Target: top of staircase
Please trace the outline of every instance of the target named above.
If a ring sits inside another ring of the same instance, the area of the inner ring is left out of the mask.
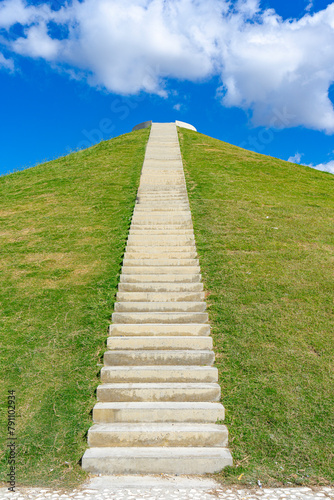
[[[138,124],[132,128],[132,131],[141,130],[139,129],[148,128],[152,125],[152,120],[148,121],[146,121]],[[180,121],[176,120],[175,123],[175,125],[180,127],[189,129],[195,131],[197,131],[197,129],[192,125],[185,122]]]

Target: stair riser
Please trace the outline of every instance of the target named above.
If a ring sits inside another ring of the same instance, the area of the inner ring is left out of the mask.
[[[176,229],[172,227],[168,226],[163,226],[159,225],[158,227],[141,225],[134,229],[130,229],[129,234],[131,236],[138,236],[145,235],[154,236],[159,235],[164,236],[168,235],[170,237],[176,236],[193,235],[193,229]]]
[[[134,455],[127,457],[117,456],[113,451],[110,456],[102,457],[91,457],[87,454],[83,459],[82,464],[83,469],[94,474],[100,473],[105,474],[178,474],[182,471],[182,474],[197,475],[220,472],[222,468],[233,465],[232,457],[227,448],[223,454],[211,454],[207,451],[207,456],[200,456],[196,455],[196,447],[194,452],[185,457],[183,455],[179,456],[176,450],[174,455],[166,457],[161,456],[152,449],[152,457],[143,457]]]
[[[146,282],[148,283],[119,283],[118,288],[119,292],[138,292],[161,293],[170,293],[178,292],[176,293],[191,292],[201,292],[203,289],[203,284],[199,282],[197,283],[152,283]]]
[[[166,446],[173,447],[225,447],[228,443],[228,437],[227,432],[222,431],[218,432],[178,432],[150,432],[149,430],[146,432],[107,432],[89,431],[88,436],[88,446],[95,447],[148,447]]]
[[[219,449],[213,448],[218,451],[215,453],[208,449],[201,455],[198,448],[191,450],[186,454],[181,454],[177,448],[171,448],[167,457],[165,453],[160,453],[152,447],[152,456],[137,454],[133,452],[127,456],[117,455],[113,449],[104,457],[102,453],[95,456],[94,448],[86,453],[83,459],[82,464],[83,469],[91,473],[112,474],[179,474],[182,470],[182,474],[197,475],[220,472],[222,468],[233,465],[232,457],[228,449],[224,449],[219,453]],[[102,448],[102,450],[108,450],[108,448]]]
[[[143,220],[134,220],[131,224],[130,229],[139,229],[144,226],[148,228],[158,228],[163,229],[167,228],[182,229],[193,229],[192,220],[181,220],[177,221],[167,220],[163,218],[159,221],[160,220],[154,220],[149,219]]]
[[[191,336],[195,337],[200,336],[210,336],[210,326],[205,324],[173,325],[155,324],[112,324],[109,328],[109,332],[110,336],[176,336]]]
[[[108,348],[111,350],[168,350],[208,350],[212,349],[212,338],[207,336],[194,338],[192,337],[169,336],[163,337],[164,336],[157,337],[145,336],[132,338],[119,336],[119,337],[112,336],[108,338]]]
[[[182,258],[189,258],[197,256],[196,247],[182,246],[177,247],[175,246],[168,246],[162,247],[156,246],[148,246],[136,245],[132,248],[126,248],[126,256],[130,258],[131,255],[136,254],[137,258],[144,255],[148,258],[161,258],[161,256],[166,257],[172,255],[179,259]]]
[[[105,366],[123,366],[127,365],[134,366],[161,366],[166,365],[197,366],[212,366],[215,358],[214,353],[210,351],[163,351],[147,351],[149,350],[137,351],[107,351],[104,355],[104,362]]]
[[[146,195],[153,199],[154,199],[154,195],[157,199],[161,199],[162,195],[165,199],[169,198],[173,200],[180,199],[186,199],[187,193],[183,186],[178,186],[173,189],[169,186],[161,185],[162,184],[157,184],[153,186],[144,185],[140,186],[137,197],[138,195],[139,199],[141,196]]]
[[[134,260],[145,262],[149,262],[151,260],[166,260],[170,261],[176,265],[182,265],[183,260],[186,263],[183,265],[187,265],[186,262],[192,260],[197,260],[197,253],[194,251],[182,253],[180,252],[167,252],[169,251],[153,253],[149,251],[143,252],[127,252],[125,255],[123,264],[129,261]]]
[[[144,323],[164,323],[171,324],[175,323],[179,324],[186,323],[206,323],[208,320],[208,314],[206,313],[193,312],[189,313],[179,313],[169,312],[165,313],[161,312],[130,312],[122,313],[116,312],[112,314],[112,323],[135,323],[139,324]]]
[[[140,203],[135,206],[135,213],[145,214],[149,214],[158,212],[162,212],[169,215],[173,214],[175,212],[185,212],[190,210],[188,203],[171,204],[167,202],[163,204],[154,203],[148,204],[150,203]]]
[[[118,292],[116,296],[117,301],[122,302],[164,302],[169,302],[173,303],[178,302],[203,301],[205,296],[204,292],[182,292],[178,293],[168,292],[163,293],[135,292]]]
[[[173,367],[169,370],[165,368],[161,367],[155,369],[151,367],[135,367],[131,369],[132,367],[110,367],[103,367],[101,373],[101,383],[164,383],[213,383],[218,381],[218,373],[217,369],[210,367],[198,369],[193,368],[188,370],[181,367]]]
[[[115,312],[204,312],[206,309],[206,302],[185,302],[179,301],[181,302],[115,302],[114,307]]]
[[[190,423],[215,423],[219,420],[223,421],[225,417],[224,407],[218,403],[208,403],[205,408],[203,403],[189,403],[187,408],[185,403],[166,403],[97,403],[93,410],[93,419],[95,423]]]
[[[142,388],[134,389],[109,389],[97,388],[97,395],[98,401],[128,402],[132,401],[147,402],[151,401],[153,402],[166,401],[191,402],[189,401],[198,402],[220,401],[220,390],[218,385],[216,388],[208,389],[157,389],[146,389]]]
[[[178,186],[176,187],[184,186],[184,178],[176,176],[172,176],[168,177],[164,175],[165,176],[156,176],[150,179],[149,178],[148,176],[142,179],[143,186],[148,187],[155,187],[157,184],[158,181],[160,186]]]
[[[199,274],[200,270],[200,266],[177,266],[173,265],[171,266],[135,266],[137,267],[126,266],[122,268],[122,274],[126,275],[145,274],[170,274],[174,275],[183,274]]]
[[[185,229],[192,228],[192,221],[190,217],[184,217],[179,216],[171,217],[162,217],[164,216],[158,217],[159,216],[153,217],[152,215],[142,216],[138,215],[132,219],[131,225],[131,229],[135,229],[134,225],[135,226],[149,226],[147,227],[154,226],[158,227],[161,226],[167,226],[175,224],[181,229]]]
[[[122,274],[120,277],[120,283],[136,283],[140,284],[147,283],[201,283],[201,275],[199,274],[191,275],[193,274],[175,275],[162,274],[136,275],[132,275]]]
[[[130,267],[134,267],[143,266],[143,267],[150,266],[148,267],[155,266],[163,267],[168,266],[185,266],[189,267],[190,266],[195,267],[193,266],[199,267],[199,260],[197,259],[138,259],[130,259],[125,257],[123,261],[123,269]]]

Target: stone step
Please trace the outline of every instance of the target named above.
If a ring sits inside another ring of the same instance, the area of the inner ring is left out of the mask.
[[[165,217],[161,216],[161,219],[155,220],[150,218],[150,216],[144,214],[148,214],[151,212],[143,212],[135,216],[132,220],[130,228],[131,229],[140,227],[147,230],[159,229],[163,229],[176,230],[174,229],[193,230],[193,226],[191,225],[189,228],[189,223],[192,224],[192,220],[190,217],[184,217],[179,219],[175,218],[173,220],[169,217]]]
[[[159,302],[144,302],[135,301],[131,302],[116,302],[114,305],[114,311],[117,312],[184,312],[204,312],[206,309],[206,304],[204,301],[200,302],[193,301],[167,302],[169,301]]]
[[[112,322],[115,323],[167,323],[208,323],[208,314],[201,312],[114,312],[112,315]]]
[[[166,235],[170,236],[177,235],[193,235],[193,229],[176,229],[172,227],[168,226],[159,227],[152,226],[146,227],[148,226],[137,226],[137,229],[130,229],[129,233],[130,237],[132,235]]]
[[[82,466],[84,470],[96,474],[181,474],[198,474],[215,473],[221,471],[224,467],[233,465],[232,457],[228,448],[208,447],[134,447],[129,448],[121,447],[97,447],[88,449],[85,453],[82,460]]]
[[[178,186],[178,181],[182,181],[183,185],[185,182],[185,178],[183,173],[179,169],[169,170],[171,171],[166,170],[158,169],[160,170],[154,169],[144,170],[146,172],[142,171],[140,182],[141,185],[159,184],[163,184],[163,181],[168,180],[173,181],[175,186]]]
[[[201,274],[182,274],[176,275],[160,274],[134,275],[122,274],[120,277],[120,283],[197,283],[201,282]]]
[[[101,382],[104,383],[154,383],[161,383],[165,382],[170,383],[176,382],[193,383],[199,382],[204,383],[218,382],[218,372],[217,368],[205,366],[171,366],[160,367],[153,366],[113,366],[103,367],[101,371]]]
[[[174,221],[161,218],[160,221],[150,219],[150,218],[138,220],[136,217],[132,221],[130,229],[136,229],[143,226],[143,225],[153,227],[159,228],[163,228],[167,226],[167,224],[170,228],[177,229],[191,229],[193,228],[191,219],[184,220],[180,220],[175,219]]]
[[[164,197],[160,198],[156,197],[152,198],[150,197],[146,197],[142,195],[140,199],[136,199],[135,204],[135,209],[153,209],[157,208],[159,211],[160,209],[167,210],[171,210],[171,211],[180,209],[178,208],[179,206],[182,210],[186,209],[190,210],[189,200],[184,196],[180,198],[176,198],[171,199],[170,197]]]
[[[135,229],[136,227],[145,225],[148,226],[164,227],[168,225],[172,226],[176,229],[182,229],[182,228],[186,229],[193,228],[192,223],[192,219],[189,217],[174,217],[176,218],[168,217],[152,218],[148,216],[147,217],[135,216],[132,220],[131,225],[131,229]]]
[[[183,185],[185,182],[185,178],[183,172],[179,169],[169,169],[171,170],[151,168],[144,171],[142,171],[140,182],[141,185],[148,185],[152,183],[157,184],[163,184],[163,180],[170,180],[175,181],[175,185],[178,186],[178,181],[182,181]]]
[[[165,159],[166,155],[168,155],[172,150],[176,155],[176,151],[180,151],[180,149],[179,144],[175,145],[171,144],[172,140],[173,140],[173,136],[169,136],[166,142],[162,136],[160,142],[160,137],[152,138],[152,143],[150,139],[147,144],[147,148],[145,154],[145,158],[146,160],[147,151],[155,151],[160,155],[161,159]],[[178,138],[174,138],[174,142],[176,142]]]
[[[156,274],[161,275],[165,274],[172,275],[185,274],[189,274],[194,275],[200,272],[200,266],[178,266],[174,265],[160,266],[156,266],[150,265],[152,266],[122,266],[122,275],[149,274]]]
[[[149,253],[153,254],[158,253],[162,254],[163,253],[174,253],[178,251],[180,252],[179,257],[185,253],[196,252],[196,248],[195,243],[190,242],[186,245],[177,247],[178,246],[166,245],[162,246],[154,245],[149,245],[145,246],[132,243],[126,245],[126,254],[135,252],[142,253]]]
[[[199,259],[162,259],[164,258],[158,259],[140,259],[128,258],[126,254],[123,263],[123,267],[154,266],[170,266],[168,265],[177,266],[199,266]]]
[[[158,201],[165,200],[169,198],[173,200],[181,198],[188,202],[188,195],[187,191],[186,186],[181,187],[179,186],[174,188],[168,187],[168,190],[164,185],[159,191],[159,183],[154,188],[146,186],[141,186],[141,184],[137,193],[137,199],[142,196],[147,197],[149,201],[151,200],[158,199]],[[144,190],[140,189],[143,187],[147,188]]]
[[[210,336],[210,325],[206,324],[198,324],[192,323],[194,324],[113,324],[109,326],[109,335],[112,336],[154,336],[184,336],[189,337],[206,336]]]
[[[195,240],[193,235],[172,235],[168,234],[164,235],[143,234],[141,235],[129,235],[127,241],[127,245],[136,244],[143,246],[149,246],[153,245],[158,246],[170,246],[168,245],[177,246],[182,246],[193,245]]]
[[[135,447],[131,448],[121,447],[96,447],[87,450],[82,460],[82,468],[88,472],[96,474],[174,474],[180,474],[197,475],[209,473],[215,473],[227,466],[231,466],[233,462],[231,454],[227,448],[209,447],[153,447],[149,448],[143,447]]]
[[[166,236],[168,236],[174,231],[178,231],[181,236],[185,236],[189,235],[194,236],[194,231],[192,227],[190,228],[184,227],[183,222],[176,221],[176,223],[166,222],[167,223],[162,222],[158,224],[152,224],[152,222],[145,224],[146,223],[141,221],[139,224],[134,218],[131,224],[130,230],[136,229],[142,231],[147,231],[147,234],[152,234],[154,237],[154,231],[166,231]],[[179,231],[186,231],[182,233]],[[149,220],[152,221],[152,219]]]
[[[172,186],[167,186],[163,184],[160,184],[158,178],[153,186],[146,183],[141,183],[140,190],[137,194],[137,201],[142,196],[149,201],[165,201],[168,194],[171,200],[177,200],[181,197],[185,202],[189,202],[184,181],[183,179],[183,184],[178,184],[175,188]],[[162,169],[155,169],[156,176],[163,176]],[[174,174],[178,174],[178,170],[170,171],[174,173]],[[159,200],[158,195],[161,194],[162,196]]]
[[[141,184],[138,190],[137,196],[139,197],[144,194],[147,195],[153,195],[158,196],[162,195],[169,196],[173,199],[177,199],[179,197],[186,197],[187,193],[186,188],[182,186],[177,186],[173,187],[159,184],[153,185],[155,186],[149,185]]]
[[[196,251],[180,252],[171,252],[167,251],[163,252],[150,252],[149,250],[142,252],[136,252],[126,251],[124,261],[139,259],[145,260],[158,259],[175,259],[178,261],[174,264],[178,265],[184,260],[190,259],[194,259],[198,256]]]
[[[159,154],[163,154],[164,156],[167,150],[169,155],[172,153],[179,155],[180,149],[179,145],[176,140],[174,145],[170,143],[168,144],[168,148],[163,148],[164,145],[165,147],[165,141],[155,140],[157,141],[149,141],[147,145],[146,152],[147,153],[156,152]]]
[[[149,205],[145,203],[141,203],[134,208],[133,216],[143,219],[147,218],[154,217],[154,220],[160,218],[168,219],[168,223],[177,222],[176,218],[178,213],[180,213],[180,217],[183,217],[184,219],[188,219],[191,217],[191,213],[189,207],[185,207],[180,210],[180,208],[177,210],[167,210],[167,206],[165,209],[160,208],[153,212],[151,207],[156,207],[156,203]],[[148,210],[149,207],[151,210]]]
[[[190,214],[190,211],[188,206],[178,207],[172,207],[167,205],[164,207],[158,207],[156,204],[148,206],[143,204],[139,204],[136,208],[135,207],[134,214],[138,215],[147,216],[152,213],[157,213],[155,214],[170,216],[176,213]]]
[[[165,181],[170,181],[174,186],[178,186],[180,183],[185,184],[185,178],[180,170],[168,171],[160,169],[157,172],[157,169],[152,169],[145,171],[146,172],[142,172],[140,183],[142,185],[149,185],[154,184],[154,185],[158,184],[163,185]]]
[[[155,203],[157,201],[188,202],[188,198],[187,193],[185,189],[178,189],[178,191],[172,191],[169,186],[163,186],[164,190],[159,190],[159,186],[150,187],[146,186],[138,192],[137,196],[137,200],[140,202],[151,202]]]
[[[190,253],[192,255],[197,255],[195,245],[181,246],[168,246],[164,247],[156,246],[145,246],[133,245],[126,249],[126,257],[133,253],[142,254],[149,254],[149,259],[151,255],[155,258],[154,254],[160,254],[159,257],[163,254],[178,254],[177,258],[188,258]]]
[[[95,405],[93,411],[93,419],[95,423],[130,422],[144,422],[148,423],[155,422],[167,422],[171,423],[175,422],[192,423],[214,423],[218,420],[224,421],[225,415],[225,411],[223,405],[219,403],[209,402],[129,402],[100,402]]]
[[[214,362],[215,357],[213,352],[206,350],[202,351],[196,350],[146,350],[142,350],[106,351],[104,355],[104,364],[107,366],[120,366],[124,365],[135,366],[139,365],[143,366],[164,365],[189,365],[212,366]]]
[[[226,426],[213,424],[177,423],[110,423],[108,424],[95,424],[89,429],[88,436],[88,443],[90,447],[156,447],[160,446],[169,447],[225,447],[228,443],[228,432]]]
[[[213,348],[212,338],[209,336],[188,337],[184,336],[158,336],[154,337],[150,336],[136,336],[132,337],[112,336],[107,339],[107,345],[110,350],[149,350],[182,350],[180,349],[189,350],[209,350]]]
[[[170,203],[171,205],[181,203],[189,203],[188,196],[184,193],[176,195],[176,194],[172,195],[171,193],[142,193],[139,195],[137,195],[136,206],[141,204],[145,204],[150,205],[148,204],[165,203]]]
[[[203,301],[205,297],[205,292],[164,292],[160,293],[156,292],[117,292],[116,298],[118,302],[172,302],[170,303],[178,302]]]
[[[142,183],[150,182],[151,179],[155,179],[158,184],[160,179],[169,178],[177,179],[181,178],[184,183],[185,179],[184,174],[180,168],[175,168],[171,169],[165,168],[144,168],[142,172],[140,179]]]
[[[172,205],[189,203],[186,193],[182,193],[173,195],[172,193],[164,192],[166,193],[158,192],[156,190],[155,194],[146,192],[147,193],[141,193],[137,195],[136,207],[139,206],[146,206],[155,205],[158,203],[165,203]]]
[[[162,221],[163,223],[174,222],[187,221],[191,219],[191,215],[189,210],[180,212],[164,213],[157,212],[151,213],[139,213],[135,212],[132,218],[132,222],[137,221],[147,221],[145,220],[153,221],[157,223]]]
[[[155,151],[146,152],[145,159],[146,160],[151,159],[160,159],[162,155],[161,151],[158,147]],[[181,158],[181,154],[179,153],[172,153],[168,154],[168,152],[165,152],[164,155],[163,154],[165,160],[180,160]]]
[[[156,202],[157,203],[145,204],[139,204],[135,206],[135,212],[147,213],[147,212],[151,213],[152,212],[164,212],[164,213],[184,211],[190,211],[189,205],[188,203],[184,203],[172,204],[167,202],[165,203],[160,203],[160,204]]]
[[[154,402],[161,401],[173,401],[188,402],[192,401],[203,402],[217,402],[220,398],[220,386],[214,383],[131,383],[110,383],[97,386],[97,395],[98,401],[120,402],[141,401],[150,401]]]
[[[183,234],[189,234],[188,231],[191,231],[191,234],[193,234],[193,230],[192,227],[184,227],[184,224],[171,224],[165,225],[161,224],[157,225],[152,225],[148,226],[144,224],[131,224],[130,229],[130,231],[136,230],[145,231],[166,231],[166,235],[175,230],[180,231],[180,230],[185,231],[187,231]]]
[[[144,210],[139,207],[134,209],[133,217],[144,218],[152,217],[153,220],[163,218],[169,219],[173,219],[176,217],[182,217],[186,219],[191,218],[191,214],[189,208],[190,207],[184,207],[186,208],[171,211],[171,210],[164,209],[160,208],[153,211]]]
[[[119,292],[153,292],[157,293],[170,292],[199,292],[203,290],[203,283],[158,283],[154,282],[152,283],[146,282],[144,283],[119,283],[118,288]]]
[[[148,175],[142,178],[141,183],[142,186],[153,187],[153,189],[156,185],[158,181],[160,185],[161,186],[166,186],[171,187],[178,186],[176,187],[183,186],[184,186],[184,178],[183,178],[179,176],[169,176],[162,175],[158,176],[155,176],[150,179]]]

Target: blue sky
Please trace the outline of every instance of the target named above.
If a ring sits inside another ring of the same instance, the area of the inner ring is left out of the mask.
[[[20,0],[0,0],[0,139],[0,174],[26,168],[130,131],[135,124],[145,120],[164,121],[182,120],[191,123],[202,133],[264,154],[313,166],[334,173],[334,3],[323,0],[261,0],[225,0],[86,0],[65,2],[58,0],[27,2]]]

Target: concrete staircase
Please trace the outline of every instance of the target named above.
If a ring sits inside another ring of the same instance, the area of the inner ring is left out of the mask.
[[[224,419],[224,409],[220,402],[220,390],[217,369],[213,367],[214,359],[199,264],[197,256],[183,168],[175,124],[163,124],[153,123],[147,147],[136,204],[130,229],[108,343],[101,375],[101,383],[97,391],[98,402],[93,411],[94,424],[88,432],[89,448],[83,456],[82,467],[90,472],[106,474],[157,473],[199,474],[216,472],[228,465],[232,465],[232,456],[227,448],[228,434],[225,425],[217,425],[215,421]]]

